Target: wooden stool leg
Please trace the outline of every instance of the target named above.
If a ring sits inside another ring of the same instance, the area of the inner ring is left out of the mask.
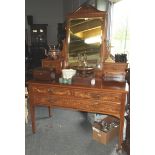
[[[48,105],[49,117],[51,117],[51,107],[49,106]]]

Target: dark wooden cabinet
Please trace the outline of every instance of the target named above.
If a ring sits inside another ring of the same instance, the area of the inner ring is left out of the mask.
[[[31,45],[34,47],[43,47],[47,46],[47,26],[49,25],[45,24],[34,24],[32,25],[31,26]]]
[[[31,60],[30,64],[30,68],[32,69],[37,67],[41,67],[41,60],[45,58],[46,57],[45,52],[45,48],[46,50],[48,46],[47,43],[47,26],[49,25],[45,24],[32,24],[31,27],[30,31],[31,33],[31,39],[30,56],[30,60]]]

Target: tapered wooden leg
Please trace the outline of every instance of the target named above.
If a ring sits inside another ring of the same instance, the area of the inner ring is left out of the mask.
[[[120,118],[120,123],[119,136],[119,141],[117,151],[121,150],[122,149],[123,137],[123,133],[124,121],[124,117]]]
[[[121,112],[120,115],[120,124],[119,135],[119,139],[118,150],[122,149],[123,137],[123,131],[124,123],[124,119],[125,105],[125,101],[126,97],[124,93],[122,96]]]
[[[51,107],[49,106],[48,105],[49,117],[51,117]]]
[[[30,105],[31,119],[32,127],[32,131],[34,134],[36,130],[35,123],[35,106],[34,105]]]

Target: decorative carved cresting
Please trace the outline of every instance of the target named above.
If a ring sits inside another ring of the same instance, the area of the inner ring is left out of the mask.
[[[81,5],[78,9],[73,12],[69,14],[68,13],[68,17],[67,15],[68,19],[81,18],[86,18],[99,17],[103,17],[104,19],[105,12],[98,10],[94,7],[90,5],[86,4],[82,4],[84,5]]]

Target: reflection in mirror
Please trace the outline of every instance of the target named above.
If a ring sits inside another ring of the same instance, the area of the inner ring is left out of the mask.
[[[100,18],[76,18],[78,19],[73,19],[69,20],[69,26],[68,43],[69,59],[68,61],[70,66],[82,66],[95,67],[97,63],[97,62],[100,58],[100,54],[102,41],[102,19]]]

